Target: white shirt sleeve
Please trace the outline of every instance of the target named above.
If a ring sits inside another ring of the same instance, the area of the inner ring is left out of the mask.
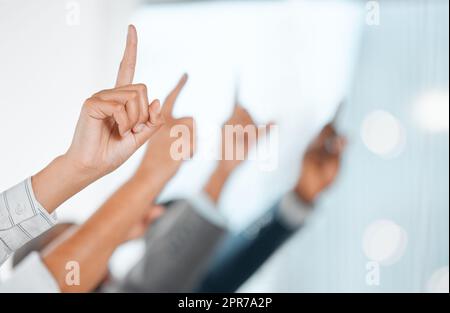
[[[279,217],[283,222],[287,226],[293,229],[296,229],[303,225],[306,219],[310,214],[313,210],[313,207],[304,203],[298,196],[294,191],[290,191],[280,201],[277,213]]]
[[[3,283],[0,283],[0,293],[59,293],[60,291],[57,283],[41,259],[37,252],[32,252],[15,268],[10,278]]]
[[[29,178],[0,194],[0,267],[11,254],[32,239],[38,236],[56,224],[56,214],[49,214],[35,198],[31,183],[31,178]]]

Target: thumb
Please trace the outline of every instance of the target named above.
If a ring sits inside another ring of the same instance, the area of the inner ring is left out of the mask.
[[[153,223],[153,222],[159,218],[165,213],[165,209],[164,207],[159,205],[154,205],[149,211],[146,216],[146,219],[149,224]]]
[[[134,134],[139,147],[148,141],[161,127],[165,123],[160,113],[161,107],[159,100],[155,100],[150,104],[149,109],[150,120],[145,124],[142,131]]]

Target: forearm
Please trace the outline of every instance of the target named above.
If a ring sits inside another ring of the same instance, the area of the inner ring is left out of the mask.
[[[83,189],[97,179],[92,173],[93,171],[88,169],[84,169],[78,166],[66,156],[62,155],[55,159],[42,170],[32,177],[32,186],[36,198],[47,211],[51,213],[59,206],[68,199]]]
[[[217,204],[224,187],[232,171],[233,170],[227,170],[223,168],[219,165],[212,174],[207,182],[204,187],[203,190],[215,204]]]
[[[155,185],[133,178],[125,184],[108,199],[92,217],[65,240],[55,247],[44,253],[43,258],[46,265],[55,278],[62,292],[88,292],[95,288],[101,281],[107,271],[108,262],[115,249],[126,240],[129,229],[143,216],[160,190],[151,187]],[[71,261],[78,262],[81,276],[80,285],[76,286],[67,286],[65,279],[67,273],[66,264]]]
[[[309,205],[313,205],[320,193],[321,192],[321,188],[314,177],[308,177],[308,175],[304,175],[302,174],[299,179],[295,187],[294,186],[294,191],[301,200],[305,203]]]

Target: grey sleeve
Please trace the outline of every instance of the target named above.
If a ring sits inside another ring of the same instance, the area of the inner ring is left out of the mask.
[[[117,291],[126,292],[189,292],[199,281],[216,247],[227,232],[226,228],[218,223],[214,223],[197,209],[189,201],[182,200],[174,202],[160,221],[152,226],[146,237],[146,250],[143,257],[130,271],[125,278],[119,285]]]

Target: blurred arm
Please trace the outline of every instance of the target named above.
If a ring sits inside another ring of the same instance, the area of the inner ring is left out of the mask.
[[[220,167],[220,164],[214,171],[211,175],[208,181],[203,188],[203,192],[208,195],[212,202],[217,205],[224,187],[226,183],[232,172],[232,170],[227,170]]]
[[[205,185],[203,190],[214,203],[217,204],[224,187],[231,174],[245,161],[251,148],[256,144],[260,134],[257,126],[248,111],[244,108],[236,101],[233,112],[229,119],[225,122],[222,128],[221,149],[221,158],[216,168]],[[254,136],[250,135],[254,130]],[[232,151],[227,151],[227,149],[232,149]],[[239,150],[243,153],[238,153]]]
[[[53,276],[62,292],[85,292],[94,289],[106,274],[108,261],[115,249],[127,239],[130,230],[145,214],[151,207],[153,201],[162,188],[161,183],[157,182],[142,181],[133,178],[116,191],[85,224],[80,227],[58,244],[43,252],[42,258],[46,266]],[[66,265],[73,261],[78,262],[81,276],[80,285],[71,286],[66,283]]]
[[[194,206],[200,203],[187,200],[176,200],[167,207],[166,214],[154,225],[146,236],[146,251],[143,257],[129,272],[125,278],[120,284],[118,291],[125,292],[190,292],[200,280],[215,249],[227,231],[224,225],[207,217],[201,213],[198,207]]]
[[[226,138],[225,126],[242,126],[240,127],[252,126],[256,127],[249,113],[241,105],[236,104],[232,114],[222,127],[222,157],[213,173],[204,187],[203,192],[189,200],[180,200],[173,204],[157,226],[152,229],[146,238],[147,250],[145,255],[139,263],[130,271],[121,287],[121,291],[156,292],[182,292],[190,291],[199,281],[204,272],[205,266],[223,236],[227,231],[225,220],[217,209],[217,204],[225,184],[232,173],[244,160],[257,137],[251,138],[247,133],[237,132],[230,138]],[[242,149],[242,159],[238,159],[236,154],[231,158],[225,158],[225,148],[228,144],[233,150]]]
[[[274,253],[301,227],[308,216],[312,211],[312,206],[320,194],[333,183],[339,171],[341,155],[345,145],[345,139],[337,135],[332,125],[327,124],[309,146],[302,160],[302,172],[293,191],[285,195],[282,200],[264,215],[253,223],[248,229],[236,236],[231,236],[226,240],[213,260],[203,281],[198,288],[198,292],[234,292],[265,263],[268,258]]]
[[[271,209],[256,220],[245,230],[237,235],[230,235],[221,246],[217,254],[213,259],[203,280],[196,291],[199,292],[234,292],[264,264],[268,258],[284,244],[301,226],[306,218],[311,213],[311,208],[302,202],[295,193],[291,192],[284,196],[282,200]]]

